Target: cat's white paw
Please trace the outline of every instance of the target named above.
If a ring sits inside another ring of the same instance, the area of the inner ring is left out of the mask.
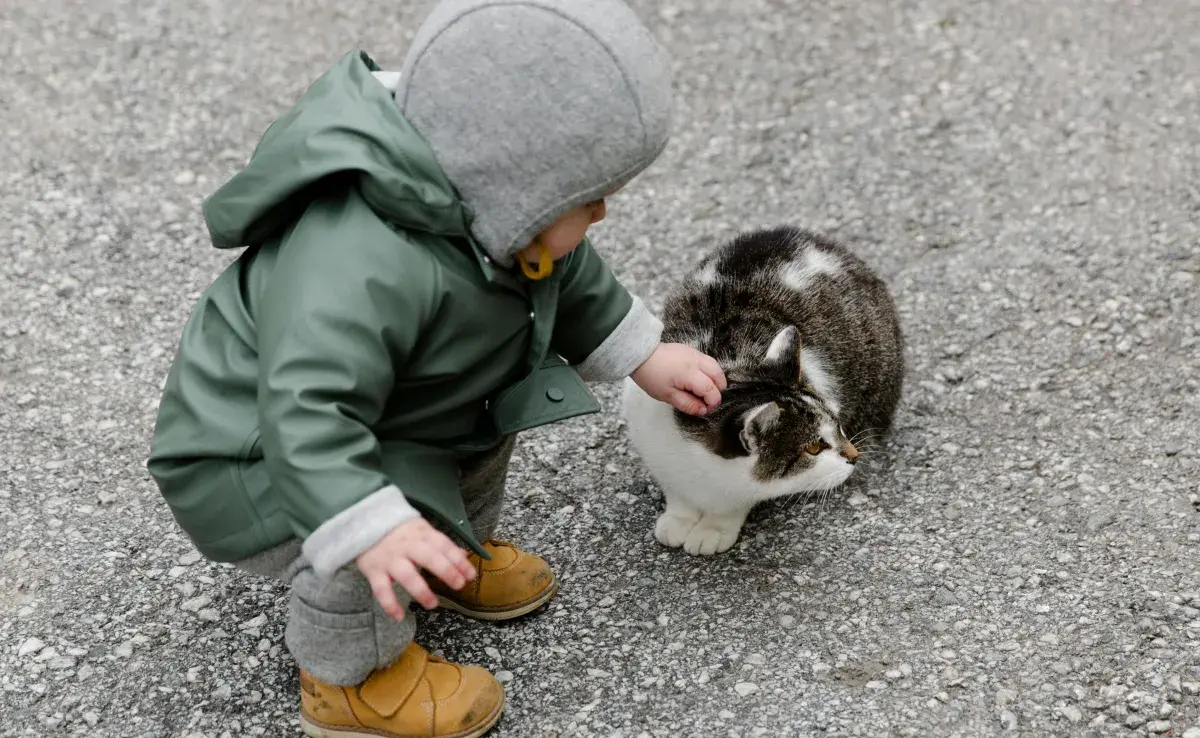
[[[691,529],[683,543],[683,547],[686,552],[693,555],[711,555],[727,551],[737,540],[741,527],[741,520],[724,520],[706,516]]]
[[[681,515],[674,511],[668,511],[661,514],[657,520],[655,528],[655,534],[657,539],[662,545],[674,548],[682,546],[699,520],[699,516],[688,514]]]

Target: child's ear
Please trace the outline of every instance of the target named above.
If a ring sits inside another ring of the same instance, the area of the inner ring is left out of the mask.
[[[802,372],[801,361],[802,347],[798,331],[795,326],[787,326],[777,333],[765,353],[763,363],[765,367],[774,374],[785,376],[799,384]]]
[[[761,438],[772,429],[779,419],[781,412],[780,407],[773,402],[754,407],[742,417],[742,426],[739,436],[743,446],[747,452],[753,454],[758,452],[762,445]]]

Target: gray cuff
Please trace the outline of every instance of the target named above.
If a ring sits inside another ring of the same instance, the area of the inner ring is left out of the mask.
[[[625,317],[599,347],[590,354],[585,361],[576,367],[578,374],[588,382],[616,381],[627,377],[647,360],[660,343],[663,326],[660,320],[649,311],[641,300],[635,296],[631,308]]]
[[[326,579],[374,545],[394,528],[420,515],[396,486],[392,485],[379,490],[325,522],[304,541],[301,551],[319,577]]]

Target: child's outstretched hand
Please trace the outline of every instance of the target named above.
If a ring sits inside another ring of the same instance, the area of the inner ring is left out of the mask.
[[[400,605],[393,589],[393,582],[397,583],[427,610],[437,606],[437,599],[418,570],[425,569],[456,590],[475,578],[476,572],[468,560],[467,554],[448,537],[434,528],[422,518],[414,518],[394,528],[375,545],[356,558],[356,564],[370,584],[375,598],[386,612],[398,621],[403,619],[406,609]]]
[[[649,395],[657,400],[668,403],[683,412],[701,417],[718,407],[721,401],[720,392],[726,389],[726,377],[715,359],[687,345],[673,343],[660,345],[642,365],[631,374],[631,378]]]

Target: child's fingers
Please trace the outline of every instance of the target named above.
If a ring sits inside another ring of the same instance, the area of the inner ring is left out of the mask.
[[[391,576],[417,602],[427,609],[434,609],[437,605],[437,599],[413,563],[406,559],[400,559],[393,562],[390,569]]]
[[[387,572],[374,572],[368,578],[373,595],[385,612],[397,621],[403,620],[406,611],[400,604],[392,586],[392,580]]]
[[[452,551],[448,552],[447,556],[451,562],[467,581],[473,580],[477,575],[475,569],[470,562],[466,553],[456,545],[450,543]]]
[[[667,401],[678,410],[685,413],[696,416],[703,416],[706,412],[705,405],[693,395],[687,392],[679,390],[672,390],[667,397]]]
[[[715,409],[720,404],[721,398],[720,392],[712,379],[700,370],[686,374],[679,389],[683,389],[702,399],[708,411]]]
[[[723,371],[718,362],[712,356],[704,355],[701,361],[700,366],[701,370],[713,381],[719,391],[724,391],[727,387],[727,381]]]
[[[430,544],[448,560],[453,569],[462,575],[466,581],[474,580],[476,573],[469,560],[465,551],[457,545],[446,535],[431,527],[429,539]]]
[[[421,556],[417,562],[421,567],[434,575],[454,590],[458,590],[466,583],[467,579],[450,560],[447,556],[434,548]]]

